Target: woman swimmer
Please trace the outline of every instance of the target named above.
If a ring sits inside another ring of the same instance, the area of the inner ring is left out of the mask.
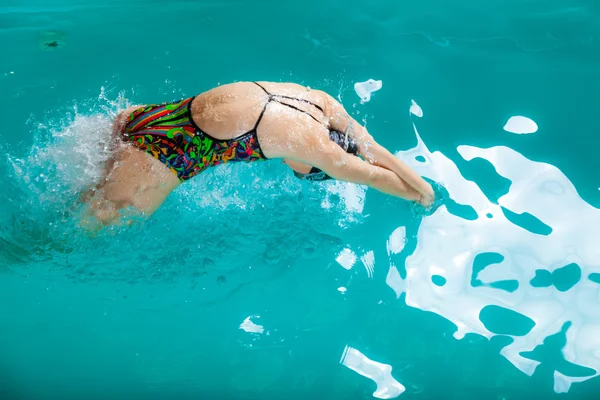
[[[335,179],[367,185],[388,194],[429,206],[433,200],[433,188],[418,175],[374,140],[364,128],[348,115],[341,104],[324,92],[289,83],[251,82],[239,82],[218,87],[194,97],[172,103],[130,107],[119,114],[114,122],[113,134],[121,139],[100,183],[86,194],[84,201],[88,203],[90,213],[105,225],[115,222],[121,210],[131,206],[147,215],[152,214],[178,185],[212,166],[235,161],[249,162],[268,159],[282,158],[298,177],[309,180]]]

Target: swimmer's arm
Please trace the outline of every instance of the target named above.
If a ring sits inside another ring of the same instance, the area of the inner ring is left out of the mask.
[[[332,142],[326,141],[319,150],[314,152],[304,160],[298,160],[304,163],[312,165],[320,169],[335,179],[369,186],[384,193],[396,196],[407,200],[420,201],[422,196],[393,172],[387,169],[372,165],[353,155],[347,153],[340,147]]]
[[[369,152],[375,165],[381,166],[392,171],[400,177],[423,196],[424,201],[424,205],[430,205],[434,199],[434,191],[430,184],[404,163],[377,142],[373,141],[371,147],[369,147]]]
[[[405,164],[383,147],[377,143],[367,130],[349,115],[341,104],[331,96],[324,92],[320,92],[324,95],[325,101],[325,114],[329,121],[330,128],[341,132],[348,132],[349,135],[356,139],[359,145],[360,155],[373,164],[392,171],[421,194],[426,199],[433,201],[433,190],[430,184],[423,179]]]

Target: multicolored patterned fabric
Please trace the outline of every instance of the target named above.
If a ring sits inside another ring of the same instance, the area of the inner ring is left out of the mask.
[[[201,130],[192,120],[190,107],[194,97],[177,102],[151,105],[137,109],[129,116],[123,132],[123,140],[127,141],[156,158],[163,163],[182,181],[188,180],[209,167],[229,162],[239,161],[250,162],[266,159],[259,145],[256,133],[256,128],[236,138],[228,140],[222,140],[214,138]]]

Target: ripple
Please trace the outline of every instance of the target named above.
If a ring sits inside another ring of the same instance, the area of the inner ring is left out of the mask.
[[[501,354],[523,372],[531,376],[540,362],[523,356],[541,344],[549,335],[560,331],[565,323],[569,323],[563,350],[565,361],[594,371],[592,375],[584,377],[570,377],[557,372],[555,376],[555,391],[567,391],[571,383],[584,381],[600,374],[600,303],[597,293],[597,286],[581,279],[582,275],[595,278],[600,270],[600,249],[595,242],[600,224],[600,212],[579,197],[573,185],[561,171],[549,164],[532,161],[508,147],[500,146],[484,149],[468,146],[458,146],[458,152],[466,161],[482,157],[494,166],[494,173],[511,181],[509,191],[498,199],[498,204],[492,203],[475,183],[464,178],[455,164],[441,152],[430,152],[414,128],[419,144],[413,149],[398,153],[398,157],[424,176],[443,183],[452,202],[471,207],[475,213],[475,219],[448,212],[451,208],[442,203],[431,215],[424,217],[418,231],[416,248],[406,261],[406,278],[402,279],[394,265],[390,266],[386,282],[398,296],[405,292],[407,305],[439,314],[456,325],[455,338],[460,339],[471,332],[489,338],[500,334],[511,334],[514,340],[501,350]],[[482,323],[480,316],[491,308],[513,311],[527,319],[527,329],[514,333]],[[476,260],[484,254],[494,254],[496,258],[477,268]],[[446,281],[442,287],[432,276],[442,276]],[[432,161],[427,165],[416,160],[420,156]]]

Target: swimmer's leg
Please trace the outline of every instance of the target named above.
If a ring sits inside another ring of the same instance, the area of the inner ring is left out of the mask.
[[[80,195],[80,202],[85,205],[87,211],[84,217],[87,221],[87,225],[91,225],[90,217],[103,224],[111,224],[120,218],[123,209],[129,207],[132,198],[136,195],[124,187],[137,187],[133,179],[126,179],[130,174],[125,171],[133,166],[135,157],[126,157],[124,156],[133,149],[135,153],[140,151],[120,141],[129,115],[144,105],[129,107],[119,113],[115,118],[112,127],[112,134],[111,139],[114,145],[112,157],[105,163],[103,174],[99,181]],[[136,155],[138,159],[146,157],[141,153]]]
[[[111,198],[109,191],[111,183],[114,179],[114,174],[122,157],[122,145],[118,145],[114,152],[112,157],[107,162],[105,166],[104,173],[100,181],[81,196],[81,202],[85,207],[85,214],[82,218],[82,226],[90,227],[99,224],[106,225],[114,223],[119,218],[119,211],[128,205],[124,202]]]
[[[88,203],[96,191],[100,190],[103,184],[114,167],[115,162],[119,148],[120,142],[120,137],[123,131],[128,118],[131,113],[142,106],[131,106],[118,113],[113,122],[110,140],[113,141],[114,146],[113,153],[113,157],[107,160],[104,169],[101,179],[95,184],[91,186],[80,195],[80,203]]]
[[[90,216],[107,225],[120,222],[126,212],[128,217],[148,217],[156,211],[176,187],[181,183],[178,177],[160,161],[147,153],[128,143],[122,143],[117,146],[112,166],[98,188],[89,199],[86,205]]]

